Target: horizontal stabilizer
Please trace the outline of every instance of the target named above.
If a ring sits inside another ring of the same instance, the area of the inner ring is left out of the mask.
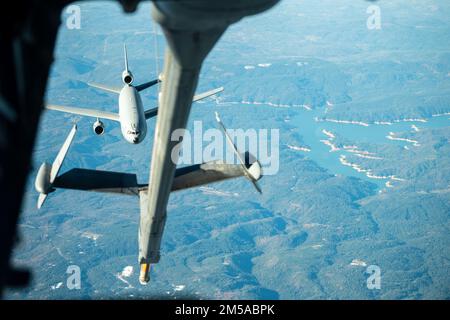
[[[215,89],[202,93],[198,94],[194,96],[193,101],[194,102],[201,100],[216,94],[223,91],[225,89],[222,87]]]
[[[86,83],[90,86],[101,90],[106,91],[111,93],[120,94],[121,88],[117,87],[107,86],[102,84],[94,83],[88,82],[90,83]]]
[[[155,85],[161,81],[159,79],[155,79],[155,80],[150,81],[142,84],[140,85],[135,86],[136,90],[139,91],[139,92],[144,90]]]
[[[149,119],[156,116],[158,112],[158,108],[156,107],[145,111],[144,114],[145,115],[145,119]]]

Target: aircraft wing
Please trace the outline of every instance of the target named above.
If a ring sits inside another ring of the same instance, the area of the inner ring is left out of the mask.
[[[211,183],[222,181],[227,179],[240,177],[245,175],[245,171],[243,171],[241,165],[227,164],[220,161],[214,161],[196,165],[176,169],[171,191],[181,190],[199,186]],[[259,166],[258,161],[251,165]]]
[[[194,96],[192,101],[195,102],[206,98],[216,94],[223,91],[224,89],[225,88],[221,87],[199,94],[198,94]]]
[[[85,191],[92,191],[110,193],[117,193],[133,195],[138,195],[139,187],[136,176],[135,174],[124,173],[86,169],[74,168],[57,177],[52,186],[55,188],[71,189]]]
[[[48,192],[51,188],[51,186],[54,182],[62,165],[65,158],[76,133],[77,127],[78,126],[74,125],[71,130],[57,156],[48,170],[48,165],[44,163],[39,170],[36,180],[35,186],[40,193],[38,198],[37,207],[39,210],[44,203],[48,195]]]
[[[53,183],[56,178],[65,158],[72,142],[75,135],[77,129],[77,125],[73,125],[73,126],[61,149],[59,151],[52,165],[52,167],[50,173],[50,183]]]
[[[120,119],[119,114],[106,111],[96,110],[84,108],[73,107],[54,105],[48,105],[47,104],[46,109],[59,111],[74,114],[91,117],[111,120],[115,121],[120,122]]]
[[[195,102],[206,98],[216,94],[223,91],[224,89],[225,88],[221,87],[206,92],[195,95],[192,101],[193,102]],[[158,112],[158,108],[157,107],[145,111],[144,113],[146,119],[149,119],[156,116]]]
[[[260,187],[256,181],[258,180],[261,174],[261,168],[260,166],[256,167],[252,168],[247,168],[247,165],[241,154],[239,152],[231,137],[230,136],[227,131],[219,116],[218,112],[215,112],[216,120],[221,128],[226,137],[227,141],[231,146],[232,147],[234,152],[239,160],[241,164],[246,177],[249,179],[259,193],[263,193]],[[255,168],[257,168],[256,172],[255,170],[254,172]]]
[[[122,194],[131,195],[139,195],[139,191],[148,191],[148,184],[138,184],[136,175],[134,174],[108,171],[74,168],[57,177],[51,185],[54,188],[71,189],[75,190]],[[189,166],[177,169],[175,175],[172,186],[171,191],[177,191],[234,178],[245,176],[245,171],[243,171],[241,165],[225,164],[220,161],[211,161],[206,163]],[[250,166],[259,166],[259,162],[256,162]]]
[[[112,93],[120,94],[121,88],[116,87],[108,86],[102,84],[94,83],[86,83],[90,86],[105,91]]]

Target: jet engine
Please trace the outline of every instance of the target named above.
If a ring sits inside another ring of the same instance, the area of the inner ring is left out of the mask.
[[[134,79],[132,73],[130,71],[126,70],[124,71],[123,71],[122,75],[122,79],[125,84],[130,85],[131,85]]]
[[[104,123],[102,121],[98,120],[93,124],[93,130],[96,135],[102,135],[104,132],[105,131],[104,127]]]
[[[40,193],[44,194],[48,194],[52,188],[52,184],[50,182],[50,178],[52,166],[51,164],[44,162],[40,167],[37,174],[35,182],[35,189]]]

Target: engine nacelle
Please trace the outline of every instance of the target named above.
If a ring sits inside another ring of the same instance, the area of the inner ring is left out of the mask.
[[[103,135],[105,130],[105,127],[103,122],[99,120],[97,120],[93,125],[93,130],[96,135]]]
[[[122,75],[122,79],[125,84],[130,85],[131,85],[134,79],[134,78],[131,72],[126,70],[124,71],[123,71]]]
[[[35,189],[40,193],[44,194],[48,194],[51,190],[50,176],[52,165],[48,163],[44,162],[40,167],[38,171],[35,182]]]

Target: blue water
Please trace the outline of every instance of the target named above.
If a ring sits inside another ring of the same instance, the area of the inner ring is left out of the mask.
[[[416,121],[412,122],[395,122],[391,125],[379,124],[371,124],[367,127],[363,125],[339,123],[320,121],[316,121],[316,117],[322,117],[325,109],[321,108],[310,111],[306,110],[302,110],[294,117],[290,118],[290,124],[298,127],[298,132],[302,137],[306,146],[310,148],[310,152],[305,153],[308,158],[314,161],[322,167],[327,169],[330,173],[338,175],[351,176],[361,178],[377,184],[380,188],[385,186],[387,179],[376,179],[370,178],[363,172],[358,172],[353,168],[342,164],[339,159],[341,155],[348,156],[352,154],[342,149],[336,151],[330,152],[331,148],[320,141],[330,139],[324,134],[322,130],[326,130],[337,136],[341,136],[347,140],[352,141],[351,145],[355,145],[359,147],[360,143],[385,144],[396,144],[410,148],[414,148],[413,144],[405,141],[390,140],[385,137],[392,131],[397,137],[400,132],[415,132],[411,125],[414,125],[420,129],[440,128],[450,126],[450,121],[449,116],[443,116],[433,117],[425,119],[427,122]],[[365,149],[360,147],[358,150],[362,151]]]

